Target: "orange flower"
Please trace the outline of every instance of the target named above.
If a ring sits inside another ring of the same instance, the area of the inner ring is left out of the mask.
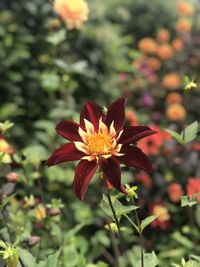
[[[179,38],[175,38],[172,42],[172,46],[175,51],[179,52],[183,49],[184,45],[183,41]]]
[[[191,21],[186,18],[182,18],[178,20],[176,24],[176,29],[178,32],[185,33],[190,32],[190,31],[192,27],[192,25]]]
[[[170,38],[170,34],[169,30],[168,30],[164,28],[158,31],[160,32],[157,33],[157,37],[156,37],[158,41],[163,42],[168,42]]]
[[[172,121],[181,121],[185,119],[186,115],[186,111],[184,107],[182,105],[178,104],[171,104],[173,105],[169,105],[166,111],[166,115],[169,120]]]
[[[175,92],[170,92],[172,93],[169,93],[166,100],[168,104],[178,104],[182,103],[183,100],[181,95],[180,94]]]
[[[39,222],[43,220],[45,217],[46,219],[46,211],[45,207],[41,204],[40,205],[39,204],[35,210],[35,215],[38,222],[39,220]]]
[[[184,2],[186,1],[181,1],[177,3],[177,8],[181,15],[190,16],[192,16],[194,12],[192,5],[189,5],[191,4]]]
[[[176,73],[168,73],[170,74],[166,74],[163,78],[162,83],[163,87],[167,88],[168,89],[174,89],[179,87],[181,83],[181,80],[178,74]]]
[[[193,177],[190,177],[188,181],[187,188],[187,195],[191,198],[192,198],[194,194],[200,193],[200,179],[197,179]],[[196,197],[198,198],[196,198],[199,203],[200,201],[200,195],[198,196]]]
[[[150,187],[152,185],[152,181],[150,175],[144,172],[139,172],[136,176],[136,180],[139,181],[145,185],[145,186]]]
[[[193,56],[192,55],[189,59],[189,64],[193,66],[194,66],[198,65],[199,61],[197,57]]]
[[[165,60],[171,59],[173,55],[173,51],[172,47],[168,44],[162,44],[158,46],[157,49],[157,55],[160,59]]]
[[[144,53],[154,54],[156,52],[157,46],[156,42],[151,38],[150,37],[146,37],[142,39],[139,42],[138,47],[139,45],[139,50]]]
[[[160,69],[161,65],[161,61],[155,57],[150,57],[147,62],[149,66],[150,66],[152,70],[156,71]]]
[[[176,203],[180,201],[182,196],[183,196],[183,191],[181,185],[177,183],[173,183],[169,185],[167,189],[169,197],[172,202]]]
[[[138,121],[136,113],[133,109],[130,108],[126,110],[126,117],[129,122],[131,126],[138,126]]]
[[[88,19],[88,15],[89,11],[87,3],[83,0],[55,0],[54,3],[54,10],[60,15],[62,19],[66,22],[68,29],[79,28],[80,28],[83,23],[84,22]]]
[[[152,227],[155,228],[160,228],[164,230],[170,227],[170,216],[167,207],[165,205],[157,203],[156,205],[155,203],[151,209],[151,210],[150,214],[153,215],[157,216],[157,217],[151,224]]]
[[[160,149],[164,141],[164,136],[162,131],[159,127],[155,126],[151,126],[153,130],[155,130],[157,133],[156,138],[152,135],[153,136],[149,136],[144,139],[139,141],[138,143],[138,147],[142,149],[148,156],[153,155],[157,155],[159,153],[159,149]]]
[[[2,136],[0,136],[0,155],[2,155],[1,162],[6,163],[11,163],[12,159],[11,161],[11,156],[14,152],[14,150]]]

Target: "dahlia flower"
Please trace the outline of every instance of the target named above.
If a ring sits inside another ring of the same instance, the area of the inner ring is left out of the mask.
[[[104,114],[101,107],[94,102],[88,101],[85,104],[80,115],[80,124],[68,120],[60,122],[56,127],[57,133],[71,142],[63,145],[52,154],[46,162],[46,166],[52,166],[64,162],[80,160],[75,170],[74,183],[74,190],[77,197],[82,200],[84,197],[87,187],[98,168],[102,173],[106,181],[119,191],[126,194],[126,191],[124,187],[121,183],[121,174],[120,163],[129,165],[144,170],[148,172],[152,172],[153,168],[148,158],[140,149],[136,147],[135,143],[139,140],[147,136],[154,134],[156,132],[145,126],[130,126],[124,129],[125,111],[125,98],[120,98],[111,104],[106,114]]]

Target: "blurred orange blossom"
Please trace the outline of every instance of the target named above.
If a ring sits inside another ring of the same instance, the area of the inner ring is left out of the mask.
[[[68,29],[80,28],[84,22],[88,19],[88,15],[89,11],[87,3],[83,0],[55,0],[54,3],[54,9],[61,17],[66,23]]]

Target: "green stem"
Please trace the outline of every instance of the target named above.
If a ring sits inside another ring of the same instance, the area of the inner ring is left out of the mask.
[[[109,192],[109,190],[107,196],[109,204],[113,214],[114,219],[118,229],[119,233],[121,233],[121,231],[118,219],[117,218],[115,210],[113,205],[112,202]]]
[[[120,253],[119,248],[117,242],[117,240],[114,234],[113,233],[109,223],[108,224],[110,232],[110,235],[112,244],[115,257],[115,261],[116,267],[120,267],[119,261]]]
[[[135,209],[134,211],[137,225],[139,230],[139,235],[141,250],[141,267],[144,267],[144,253],[143,244],[144,238],[142,232],[141,225],[138,214],[137,210]],[[135,205],[135,202],[133,198],[132,203],[133,201],[133,205]]]

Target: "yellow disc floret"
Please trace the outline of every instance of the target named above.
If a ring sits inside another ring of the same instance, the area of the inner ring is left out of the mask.
[[[112,148],[113,141],[111,137],[109,135],[101,133],[99,133],[89,136],[88,141],[87,143],[88,147],[93,154],[98,155],[104,154],[108,154]]]
[[[91,161],[96,159],[97,160],[102,157],[104,158],[108,158],[112,156],[113,155],[117,156],[121,156],[124,155],[118,152],[121,150],[122,145],[117,143],[122,132],[118,134],[117,134],[113,125],[114,123],[111,124],[109,128],[103,123],[101,119],[100,118],[98,130],[95,130],[93,124],[85,119],[85,131],[81,128],[79,128],[79,134],[84,142],[75,142],[75,145],[77,149],[85,153],[87,155],[82,158]]]

